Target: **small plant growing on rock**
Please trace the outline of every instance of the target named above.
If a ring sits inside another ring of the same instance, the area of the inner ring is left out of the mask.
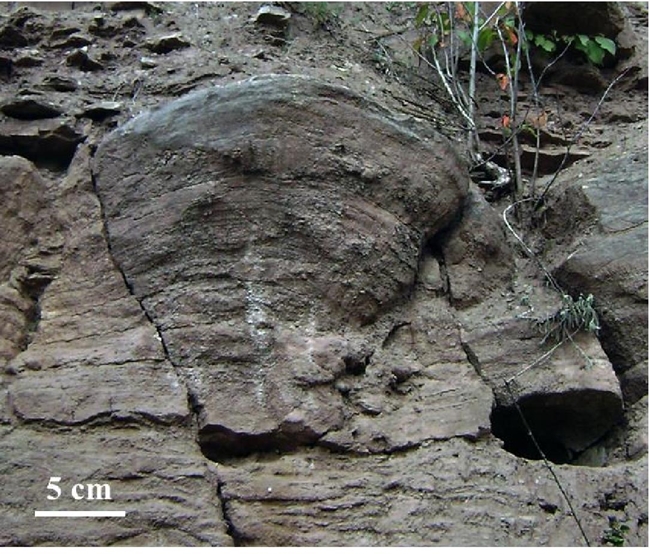
[[[553,179],[539,197],[536,190],[542,129],[546,126],[547,114],[539,90],[542,79],[552,66],[570,50],[581,54],[594,66],[603,66],[607,56],[615,57],[617,49],[616,42],[604,36],[580,34],[565,35],[558,32],[538,33],[526,28],[523,16],[527,2],[505,1],[493,6],[478,2],[453,2],[419,3],[412,22],[419,36],[411,46],[420,63],[425,63],[433,70],[452,107],[457,113],[467,133],[467,152],[471,163],[473,179],[495,199],[511,191],[516,215],[520,222],[533,213],[525,208],[524,202],[535,202],[533,211],[538,211]],[[499,166],[492,155],[487,157],[481,144],[477,114],[481,98],[477,94],[477,74],[479,67],[493,77],[496,85],[507,99],[507,108],[503,110],[500,123],[504,140],[502,148],[512,169]],[[525,183],[522,173],[522,149],[519,139],[522,132],[530,133],[535,140],[534,164],[531,178]],[[624,70],[607,88],[593,113],[569,143],[556,176],[566,164],[571,146],[577,142],[612,86],[624,75]],[[520,78],[529,73],[528,80],[532,89],[527,102],[533,106],[518,103],[521,95]],[[532,58],[543,61],[544,66],[538,76]],[[469,71],[461,76],[461,62],[469,62]],[[542,55],[531,56],[536,51]]]
[[[612,546],[620,547],[625,546],[625,534],[629,531],[629,527],[616,521],[615,519],[610,518],[609,527],[604,533],[602,539],[602,544]]]
[[[338,17],[342,9],[342,5],[336,5],[330,2],[306,2],[304,5],[304,13],[319,27],[321,27],[327,30]]]
[[[571,295],[564,294],[562,298],[562,305],[556,313],[537,323],[538,326],[544,331],[545,335],[541,343],[544,343],[550,338],[557,342],[569,339],[577,332],[582,330],[591,333],[597,334],[600,328],[598,315],[594,307],[594,298],[591,293],[585,298],[581,293],[576,301]]]

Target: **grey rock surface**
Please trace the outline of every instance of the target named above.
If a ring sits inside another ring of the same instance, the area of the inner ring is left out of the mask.
[[[332,546],[512,546],[526,544],[549,546],[567,545],[566,538],[575,528],[575,522],[569,517],[567,505],[542,462],[526,462],[508,455],[489,442],[470,443],[461,439],[430,443],[413,451],[367,457],[334,455],[315,449],[282,456],[258,456],[218,466],[217,472],[225,484],[222,490],[229,518],[238,532],[238,544],[249,546],[269,545]],[[606,521],[606,514],[621,516],[645,509],[644,489],[648,486],[645,466],[627,464],[616,469],[602,467],[597,470],[565,466],[556,468],[559,480],[567,484],[567,494],[572,498],[589,498],[589,506],[581,507],[580,514],[586,534],[591,537],[599,536],[602,519],[584,518],[587,511],[600,510]]]
[[[62,115],[62,110],[48,102],[39,98],[24,97],[11,99],[3,104],[0,111],[6,115],[17,119],[30,120],[54,118]]]
[[[552,254],[557,278],[572,294],[593,294],[601,317],[602,326],[601,341],[617,372],[621,374],[647,359],[648,283],[648,185],[647,176],[648,168],[647,125],[634,130],[625,144],[614,145],[598,162],[587,165],[576,165],[560,182],[557,193],[551,198],[549,209],[551,216],[549,224],[552,228],[560,217],[566,219],[576,228],[582,227],[589,235],[578,234],[570,244],[558,246]],[[587,208],[588,216],[567,217],[571,206],[578,203]]]
[[[466,307],[479,303],[496,290],[500,290],[513,279],[515,267],[512,248],[506,239],[506,231],[500,216],[487,202],[478,188],[474,184],[465,200],[462,221],[440,240],[440,246],[450,287],[449,293],[452,303],[457,307]]]
[[[467,173],[447,139],[461,130],[452,111],[440,107],[430,80],[405,73],[413,52],[400,35],[368,41],[412,17],[409,3],[387,6],[347,3],[319,12],[288,3],[289,25],[254,24],[258,7],[244,3],[32,3],[0,5],[0,79],[5,99],[39,95],[63,111],[58,118],[29,121],[0,115],[0,164],[5,178],[0,191],[0,542],[4,546],[273,546],[277,545],[360,546],[574,546],[586,543],[568,505],[570,501],[591,545],[600,544],[611,522],[627,525],[626,546],[647,546],[647,349],[633,325],[595,337],[583,335],[557,349],[533,323],[557,311],[561,300],[504,229],[499,214],[467,186]],[[570,192],[591,166],[602,164],[591,176],[622,181],[621,158],[640,184],[640,163],[627,153],[640,137],[620,122],[647,118],[646,10],[629,4],[637,33],[619,51],[633,69],[612,89],[577,151],[592,154],[547,200],[546,244],[536,229],[527,237],[555,270],[588,241],[631,236],[606,217],[607,202]],[[562,132],[542,133],[544,141],[565,137],[583,125],[583,110],[597,101],[564,86],[549,71],[541,93],[562,105]],[[610,299],[621,315],[646,306],[634,285],[641,273],[628,257],[611,274]],[[59,519],[36,519],[34,509],[125,509],[128,517],[79,519],[64,527]],[[110,483],[112,500],[74,501],[69,493],[75,483]],[[566,497],[519,425],[518,405],[534,426]],[[489,119],[503,102],[491,76],[482,76],[479,101]],[[189,45],[157,55],[146,49],[159,37],[181,34]],[[64,497],[48,501],[48,481],[60,475]],[[383,46],[398,64],[387,66],[368,51]],[[91,72],[81,51],[104,68]],[[304,76],[254,78],[248,76],[290,73]],[[603,149],[614,138],[622,150]]]
[[[2,505],[5,521],[0,535],[2,545],[153,545],[157,544],[196,545],[231,545],[217,497],[217,483],[193,439],[186,389],[167,360],[155,329],[127,288],[107,249],[100,207],[91,184],[89,148],[81,146],[65,180],[38,214],[41,226],[44,212],[55,212],[62,228],[63,243],[57,275],[33,302],[40,318],[31,325],[31,340],[16,344],[23,347],[8,361],[0,385],[2,390],[0,474],[12,476],[3,486]],[[62,527],[59,519],[35,520],[34,510],[79,510],[69,491],[75,483],[103,482],[113,487],[111,508],[94,503],[91,509],[125,509],[131,516],[118,519],[86,519]],[[36,187],[35,205],[46,198],[34,166],[24,159],[18,165],[13,158],[2,158],[18,166]],[[47,501],[47,485],[51,476],[60,476],[67,489],[59,502]],[[22,215],[29,223],[29,199],[25,193]],[[34,227],[43,235],[47,227]]]

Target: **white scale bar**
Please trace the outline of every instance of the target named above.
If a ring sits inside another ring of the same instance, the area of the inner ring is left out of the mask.
[[[40,511],[36,510],[33,515],[36,517],[126,517],[126,511]]]

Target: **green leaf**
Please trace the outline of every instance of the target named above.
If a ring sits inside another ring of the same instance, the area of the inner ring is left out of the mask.
[[[491,46],[494,41],[496,37],[496,32],[491,28],[486,27],[479,33],[477,41],[477,47],[479,52],[484,52]]]
[[[555,52],[556,48],[556,44],[553,42],[549,40],[545,41],[544,42],[541,46],[546,52],[551,53]]]
[[[535,36],[534,43],[537,46],[541,48],[545,51],[549,53],[554,52],[556,48],[556,44],[551,40],[545,36],[540,34]]]
[[[457,36],[460,40],[466,47],[470,47],[472,42],[472,38],[471,34],[468,30],[460,29],[457,32]]]
[[[599,36],[594,37],[594,41],[604,50],[608,52],[612,55],[615,55],[616,51],[616,45],[614,41],[605,37]]]
[[[535,34],[530,30],[526,29],[525,31],[525,35],[528,41],[534,41]]]
[[[422,25],[427,18],[429,14],[429,7],[426,3],[421,5],[419,9],[415,18],[415,26],[418,27]]]
[[[464,2],[463,5],[468,13],[473,19],[477,6],[477,2]]]
[[[586,48],[587,47],[590,40],[588,36],[580,34],[575,36],[577,38],[580,45]]]
[[[594,41],[590,41],[587,46],[587,55],[590,61],[596,65],[601,65],[603,61],[605,55],[605,51]]]
[[[586,47],[579,43],[576,43],[575,46],[576,50],[577,50],[584,53],[586,55],[587,55],[587,51]]]
[[[448,15],[449,14],[444,13],[439,16],[439,23],[441,27],[445,33],[446,35],[452,28],[452,22]]]
[[[502,19],[502,21],[506,27],[510,28],[511,29],[516,29],[516,25],[515,16],[514,18],[513,14]]]

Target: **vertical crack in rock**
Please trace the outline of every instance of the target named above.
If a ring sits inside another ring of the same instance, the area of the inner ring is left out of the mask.
[[[440,274],[442,279],[443,285],[443,292],[451,305],[452,294],[451,293],[451,284],[449,275],[446,264],[445,259],[441,251],[437,251],[435,257],[438,262],[440,270]]]
[[[468,362],[473,368],[477,375],[481,380],[492,392],[492,405],[490,421],[490,425],[488,429],[483,428],[483,432],[487,434],[493,434],[492,423],[492,415],[497,404],[495,393],[492,385],[489,379],[487,378],[482,369],[481,362],[469,343],[464,338],[464,332],[461,326],[459,332],[460,343]]]
[[[187,401],[190,413],[198,419],[200,407],[191,391],[182,373],[173,360],[171,356],[163,334],[161,330],[142,302],[134,292],[133,287],[126,274],[114,255],[107,224],[107,220],[104,207],[97,189],[95,173],[91,171],[91,180],[94,193],[97,198],[99,203],[102,222],[102,233],[107,246],[107,251],[110,258],[111,262],[120,274],[129,293],[136,301],[145,317],[155,329],[157,337],[161,344],[166,359],[174,369],[178,379],[183,385],[187,393]]]
[[[466,355],[467,359],[470,364],[474,369],[476,373],[485,383],[489,385],[482,372],[480,361],[475,353],[472,349],[469,343],[466,342],[463,338],[463,332],[461,329],[460,333],[461,337],[460,340],[462,348]]]
[[[242,538],[231,518],[227,500],[225,497],[223,490],[223,483],[220,476],[219,479],[216,490],[217,492],[217,497],[220,503],[222,514],[222,516],[227,528],[227,535],[232,538],[234,546],[243,546]]]

